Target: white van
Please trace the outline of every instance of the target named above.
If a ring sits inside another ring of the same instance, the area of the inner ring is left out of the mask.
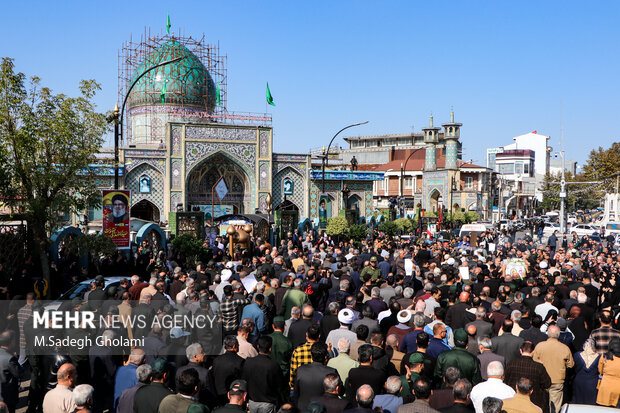
[[[468,236],[473,232],[481,233],[486,232],[487,228],[485,224],[465,224],[460,228],[459,237]]]
[[[605,229],[605,235],[612,234],[620,234],[620,222],[617,222],[611,221],[606,224]]]

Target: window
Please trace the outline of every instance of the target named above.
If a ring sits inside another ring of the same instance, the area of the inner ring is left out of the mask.
[[[366,142],[366,147],[377,147],[378,145],[378,141],[376,140],[369,140],[367,141]]]
[[[404,180],[404,188],[407,189],[412,189],[413,187],[413,177],[405,177]]]
[[[406,138],[402,139],[402,138],[398,140],[398,145],[400,146],[404,146],[411,145],[412,143],[412,139],[410,138]]]
[[[498,172],[501,174],[514,174],[514,164],[512,163],[508,163],[506,164],[498,164]]]
[[[351,148],[360,148],[364,147],[364,142],[362,141],[351,141]]]
[[[496,158],[496,153],[488,153],[487,156],[487,167],[494,170],[495,170],[496,163],[495,165]]]
[[[523,163],[521,162],[516,162],[515,165],[515,173],[520,174],[524,173],[523,172]]]
[[[529,165],[530,167],[529,163],[524,163],[523,168],[523,172],[524,174],[528,174],[529,176]]]
[[[386,179],[377,181],[377,188],[380,190],[384,190],[385,188],[385,180]]]
[[[465,188],[468,189],[473,189],[474,187],[474,181],[473,177],[468,177],[470,176],[466,177],[465,178]]]
[[[392,146],[396,146],[397,144],[397,139],[395,138],[390,138],[388,139],[384,139],[382,143],[382,146],[387,146],[385,147]]]
[[[88,209],[88,213],[89,221],[93,221],[95,220],[102,219],[102,209],[99,207],[91,207]]]

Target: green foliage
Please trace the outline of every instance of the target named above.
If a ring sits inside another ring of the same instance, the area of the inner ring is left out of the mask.
[[[399,229],[395,221],[385,220],[378,226],[378,230],[385,233],[389,236],[397,235],[396,234]]]
[[[451,218],[452,222],[457,224],[461,225],[466,222],[466,215],[459,209],[458,211],[454,212],[451,214]]]
[[[555,174],[546,174],[542,184],[543,202],[541,203],[541,207],[546,210],[550,210],[559,209],[561,200],[559,195],[561,187],[560,183],[561,179],[561,173],[559,172]],[[567,204],[573,204],[576,200],[576,195],[571,193],[570,191],[567,191],[567,196],[566,200]],[[572,181],[574,177],[571,173],[566,173],[565,176],[566,181]]]
[[[61,94],[54,94],[49,88],[41,86],[39,78],[33,76],[28,83],[23,73],[16,73],[13,60],[9,58],[3,58],[0,67],[0,196],[8,207],[21,209],[33,234],[35,242],[35,254],[40,260],[44,278],[49,279],[48,259],[44,252],[49,242],[48,235],[58,224],[58,211],[77,213],[100,203],[100,192],[95,183],[94,174],[89,171],[88,167],[103,142],[103,136],[107,128],[105,116],[95,111],[94,96],[100,86],[93,80],[82,81],[79,88],[82,95],[74,98]]]
[[[349,237],[356,241],[360,241],[365,239],[367,237],[368,231],[366,225],[360,224],[354,224],[349,227]]]
[[[328,224],[326,230],[327,234],[331,236],[338,236],[347,235],[349,226],[347,221],[345,217],[340,216],[336,217],[328,219]]]
[[[196,261],[198,255],[201,254],[204,247],[202,241],[196,238],[194,234],[188,233],[184,233],[174,238],[171,243],[173,248],[178,252],[188,265],[195,265]]]
[[[583,167],[583,176],[585,181],[604,180],[606,181],[601,185],[601,189],[606,192],[615,192],[616,179],[608,179],[620,171],[620,142],[614,142],[609,149],[599,148],[590,152],[589,157],[586,163]],[[599,196],[602,197],[605,192],[601,192]]]
[[[474,211],[466,211],[464,214],[466,222],[467,223],[478,221],[480,218],[478,213]]]
[[[116,253],[116,246],[110,238],[102,234],[87,234],[71,238],[67,246],[66,246],[70,253],[72,253],[76,256],[87,254],[94,259],[105,257],[110,257]]]
[[[412,230],[413,226],[412,222],[410,219],[406,218],[399,218],[394,221],[394,222],[397,226],[399,232],[404,233],[408,233]]]

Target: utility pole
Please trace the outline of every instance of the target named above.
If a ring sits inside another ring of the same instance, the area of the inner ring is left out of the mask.
[[[565,155],[563,149],[560,153],[562,162],[561,180],[560,197],[561,201],[560,208],[560,230],[563,235],[565,232],[565,207],[566,191],[565,168]]]

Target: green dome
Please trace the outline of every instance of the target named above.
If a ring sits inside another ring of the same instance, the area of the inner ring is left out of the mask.
[[[129,99],[129,108],[145,105],[170,105],[189,106],[206,110],[211,114],[215,106],[216,92],[215,84],[208,71],[196,55],[191,52],[188,48],[173,39],[156,49],[148,55],[136,70],[131,79],[131,83],[146,70],[160,63],[180,57],[182,60],[162,66],[149,72],[139,80],[132,90]],[[162,99],[162,89],[165,92]]]

